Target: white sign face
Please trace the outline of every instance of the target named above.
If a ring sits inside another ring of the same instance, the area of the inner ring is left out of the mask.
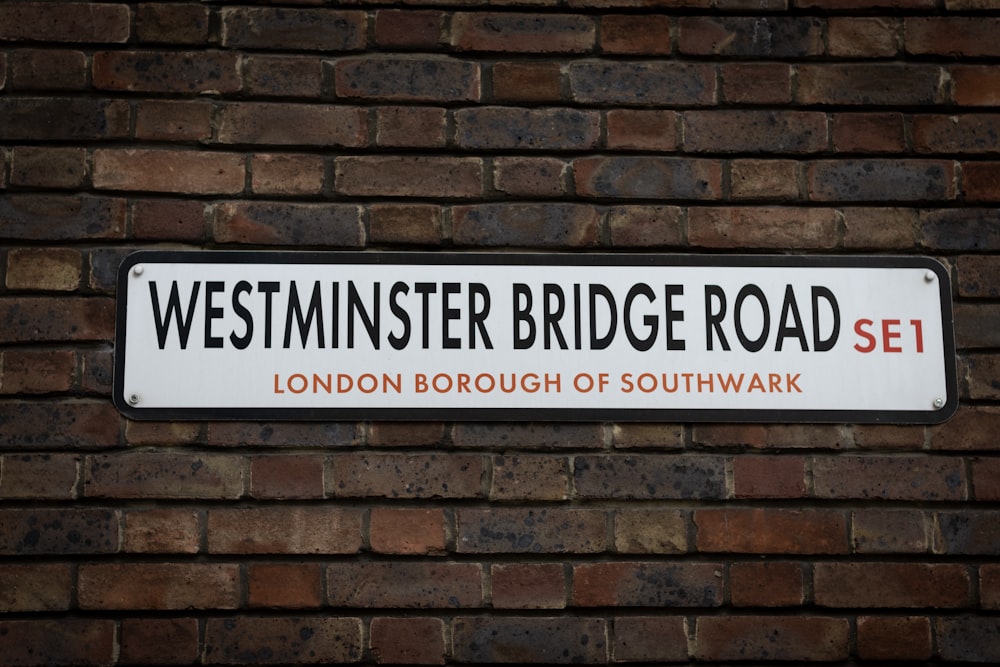
[[[220,252],[138,252],[126,259],[119,273],[114,402],[125,415],[140,419],[367,419],[856,422],[935,423],[952,415],[958,403],[948,275],[940,264],[927,258],[766,256]]]

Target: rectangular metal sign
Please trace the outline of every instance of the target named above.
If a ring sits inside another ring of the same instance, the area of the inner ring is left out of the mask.
[[[114,401],[124,414],[133,419],[482,420],[843,422],[937,423],[953,415],[958,403],[949,277],[943,266],[929,258],[765,256],[227,252],[145,252],[129,255],[119,270]]]

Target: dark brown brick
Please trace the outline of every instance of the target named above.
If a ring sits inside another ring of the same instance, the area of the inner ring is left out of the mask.
[[[320,498],[324,497],[324,459],[318,455],[272,455],[252,457],[250,461],[250,494],[257,498],[289,499]]]
[[[439,148],[445,146],[447,121],[446,109],[435,107],[389,106],[376,109],[376,143],[380,146]]]
[[[76,355],[70,350],[35,349],[25,348],[11,348],[0,352],[0,394],[41,394],[55,392],[66,392],[72,387],[76,368]]]
[[[811,163],[808,172],[810,198],[814,201],[904,201],[951,200],[956,198],[955,177],[955,163],[945,160],[900,160],[872,159],[868,160],[822,160]]]
[[[201,525],[200,513],[196,510],[169,508],[158,509],[130,510],[125,513],[124,526],[123,548],[126,553],[194,554],[200,551]]]
[[[887,112],[883,113],[834,113],[832,130],[834,149],[840,152],[882,153],[900,153],[906,151],[904,120],[903,114]]]
[[[610,54],[639,55],[668,55],[671,51],[672,45],[670,36],[671,22],[670,17],[653,15],[638,16],[628,15],[606,15],[601,18],[600,29],[600,47],[602,52]]]
[[[73,292],[80,287],[82,275],[83,258],[79,250],[68,248],[21,248],[12,250],[8,253],[5,283],[8,289],[18,290]]]
[[[81,148],[25,147],[16,147],[12,153],[10,177],[10,185],[19,186],[70,189],[79,188],[84,184],[87,173],[86,152]]]
[[[689,517],[687,512],[674,509],[637,509],[619,509],[614,512],[614,530],[615,550],[620,553],[645,554],[664,554],[683,553],[688,550],[688,529]]]
[[[208,513],[208,549],[210,553],[236,554],[356,554],[361,549],[361,513],[355,510],[320,507],[299,507],[282,505],[271,507],[210,509]]]
[[[212,618],[206,621],[203,659],[206,663],[228,665],[265,664],[314,664],[358,662],[362,654],[362,624],[360,619],[323,616],[285,617],[238,617]]]
[[[730,589],[732,604],[739,607],[796,607],[802,605],[805,599],[804,586],[805,577],[803,567],[800,563],[777,561],[743,562],[733,563],[730,568]]]
[[[613,631],[612,656],[615,662],[685,662],[688,657],[688,645],[685,619],[680,616],[622,616],[613,619]]]
[[[98,149],[93,152],[93,179],[95,188],[100,189],[195,194],[235,194],[243,191],[245,182],[246,159],[242,154],[201,151],[139,149]]]
[[[739,445],[759,449],[805,448],[814,449],[841,449],[849,444],[843,427],[827,425],[751,425],[747,424],[719,425],[708,424],[695,427],[692,432],[692,439],[695,444],[709,446],[730,446]]]
[[[210,12],[208,8],[195,5],[181,5],[170,3],[146,3],[138,6],[136,13],[136,34],[140,43],[159,43],[200,45],[208,41],[209,35]]]
[[[780,200],[791,201],[801,197],[800,184],[800,163],[795,160],[771,159],[737,159],[730,162],[729,175],[731,195],[732,199],[767,200]]]
[[[959,616],[939,618],[935,620],[935,635],[937,639],[937,653],[944,661],[991,663],[1000,662],[1000,647],[995,639],[1000,630],[1000,618],[984,616]]]
[[[320,57],[252,55],[244,60],[243,80],[246,93],[257,96],[290,97],[319,97],[323,90],[323,61]]]
[[[234,499],[240,497],[243,491],[242,459],[230,456],[164,452],[123,452],[123,453],[89,456],[84,463],[84,495],[88,497],[132,498],[163,498]]]
[[[242,78],[240,72],[240,55],[234,52],[212,51],[191,51],[183,52],[161,51],[104,51],[93,54],[93,85],[100,90],[185,94],[214,93],[224,94],[238,92],[242,86]]]
[[[328,603],[333,606],[371,608],[475,608],[483,606],[482,565],[475,563],[393,561],[395,562],[350,562],[338,563],[327,569],[327,587]]]
[[[75,454],[44,454],[7,455],[0,458],[3,473],[0,477],[0,498],[12,499],[69,500],[77,498],[77,484],[79,476],[80,458]]]
[[[992,256],[985,256],[969,255],[959,257],[954,260],[957,267],[958,276],[957,281],[958,294],[963,297],[982,298],[991,298],[1000,297],[1000,258]]]
[[[234,564],[194,563],[96,563],[80,565],[78,577],[78,592],[79,604],[82,609],[109,610],[138,609],[161,610],[190,609],[235,609],[239,603],[239,566]]]
[[[360,208],[355,205],[270,202],[234,202],[217,205],[213,222],[213,238],[220,243],[233,243],[279,245],[312,245],[350,247],[364,246],[364,228],[362,224]]]
[[[225,144],[260,144],[283,145],[338,146],[356,147],[364,145],[367,132],[366,114],[362,108],[347,106],[317,105],[282,103],[260,103],[248,102],[227,104],[223,109],[218,135],[219,142]]]
[[[408,50],[437,49],[442,43],[442,32],[446,15],[441,11],[434,10],[382,9],[375,12],[375,44],[381,48],[404,49]]]
[[[331,459],[330,493],[336,497],[438,498],[469,498],[482,497],[483,480],[486,473],[484,457],[471,455],[454,455],[442,456],[434,454],[420,455],[384,454],[339,454]]]
[[[489,497],[493,500],[546,500],[561,501],[569,498],[569,486],[568,459],[560,457],[526,455],[494,456],[492,465],[493,474]]]
[[[1000,317],[1000,309],[995,304],[971,302],[956,304],[954,309],[955,319],[955,335],[957,345],[961,348],[982,348],[995,347],[1000,331],[994,326]]]
[[[694,656],[700,660],[757,660],[834,661],[847,659],[850,651],[849,624],[848,619],[813,616],[716,616],[698,618],[696,622]]]
[[[608,550],[607,519],[604,511],[585,509],[559,509],[499,508],[491,509],[462,509],[457,511],[457,537],[456,552],[463,553],[599,553]]]
[[[681,220],[681,208],[672,206],[615,206],[607,209],[604,216],[604,224],[610,237],[611,245],[615,247],[674,247],[684,245]],[[631,430],[635,427],[621,427]]]
[[[1000,188],[997,184],[997,179],[1000,174],[1000,162],[965,162],[961,164],[962,184],[962,191],[966,201],[975,202],[995,202],[1000,201]]]
[[[122,620],[120,641],[121,645],[120,657],[122,661],[137,664],[147,664],[182,665],[196,662],[199,655],[199,637],[198,620],[194,618],[128,618]]]
[[[41,240],[122,239],[125,234],[126,206],[124,200],[111,198],[52,195],[21,195],[11,194],[0,198],[0,238],[10,239]]]
[[[764,207],[693,207],[688,210],[688,240],[692,246],[727,248],[801,248],[805,249],[832,248],[837,244],[838,216],[835,210],[827,208]]]
[[[717,111],[690,111],[683,114],[684,126],[684,149],[693,152],[731,152],[810,153],[827,150],[826,114],[812,112],[772,111]]]
[[[118,552],[119,538],[119,516],[117,511],[98,509],[62,509],[41,508],[37,509],[10,509],[0,510],[0,553],[7,555],[25,556],[87,554],[109,554]]]
[[[574,486],[578,496],[585,498],[661,499],[725,499],[728,495],[725,479],[725,461],[724,457],[676,455],[635,455],[631,456],[579,456],[574,459]]]
[[[120,415],[109,402],[79,400],[70,402],[58,403],[43,401],[17,401],[0,403],[0,427],[4,428],[5,444],[11,449],[36,448],[40,446],[79,449],[105,448],[117,445],[119,441]]]
[[[883,58],[895,56],[899,53],[902,42],[902,23],[899,19],[885,16],[859,17],[844,17],[836,16],[828,19],[828,52],[831,56],[855,58]]]
[[[961,460],[949,457],[907,456],[865,456],[818,457],[812,460],[811,466],[815,497],[823,498],[883,499],[921,501],[966,500],[967,494],[964,464]]]
[[[566,579],[563,565],[555,563],[512,563],[491,565],[492,606],[497,609],[565,609],[567,596]]]
[[[494,160],[494,188],[511,196],[526,197],[558,197],[566,194],[567,186],[568,162],[562,159],[545,157],[499,157]]]
[[[997,441],[996,434],[1000,428],[1000,410],[992,406],[961,406],[956,414],[948,422],[929,428],[929,444],[931,449],[969,451],[979,450],[996,451],[1000,445]]]
[[[891,105],[895,106],[912,105],[934,105],[943,103],[945,99],[941,67],[928,64],[858,63],[847,64],[810,64],[797,66],[798,86],[795,98],[800,104],[835,105]]]
[[[375,243],[389,243],[427,245],[441,245],[443,232],[442,225],[442,207],[430,204],[399,205],[376,204],[369,207],[369,224],[370,242]]]
[[[340,97],[414,102],[423,101],[438,103],[447,102],[477,102],[480,97],[480,69],[477,63],[440,57],[419,57],[383,56],[379,55],[365,58],[348,58],[335,61],[334,66],[336,94]]]
[[[614,157],[591,157],[576,159],[572,164],[577,195],[584,198],[631,198],[707,200],[721,198],[721,164],[717,161],[708,159],[634,156],[618,156]]]
[[[732,458],[734,494],[735,498],[802,498],[806,496],[806,487],[805,458],[797,456],[756,456],[745,455]]]
[[[371,621],[369,642],[371,650],[380,664],[419,664],[444,665],[448,651],[445,640],[445,625],[441,618],[375,618]]]
[[[599,213],[593,206],[573,203],[514,203],[454,207],[452,235],[455,243],[462,246],[585,247],[598,245],[599,239]]]
[[[598,664],[607,663],[609,656],[608,628],[606,620],[580,617],[471,617],[459,619],[453,622],[454,659],[461,662],[478,663],[491,663],[500,662]],[[496,641],[500,636],[506,641]]]
[[[78,141],[123,138],[127,136],[129,121],[129,107],[127,101],[80,97],[72,98],[50,97],[39,98],[25,97],[0,97],[0,116],[4,116],[5,122],[0,128],[0,140],[55,141]]]
[[[583,607],[635,607],[717,607],[723,603],[723,565],[710,563],[651,563],[622,561],[618,562],[577,565],[573,570],[573,584],[572,605]]]
[[[491,449],[508,449],[514,447],[520,450],[556,449],[593,449],[601,447],[604,441],[603,429],[597,424],[496,423],[456,423],[452,429],[452,442],[458,448]]]
[[[845,247],[863,249],[867,248],[878,249],[906,249],[916,247],[918,235],[918,213],[914,209],[870,207],[847,207],[840,210],[843,216]]]
[[[195,201],[154,199],[156,200],[135,200],[132,205],[132,228],[134,237],[138,239],[161,240],[194,241],[205,238],[205,207],[203,203]]]
[[[984,208],[967,207],[958,209],[925,210],[920,212],[919,229],[921,244],[932,249],[972,251],[982,251],[996,246],[1000,240],[1000,211],[995,208]]]
[[[980,593],[980,604],[985,609],[1000,609],[1000,565],[996,564],[981,565],[979,569]]]
[[[973,458],[971,464],[971,470],[974,496],[977,501],[993,501],[1000,500],[1000,458]]]
[[[937,528],[934,537],[933,553],[937,554],[960,555],[1000,555],[1000,512],[993,510],[970,511],[942,511],[937,514]]]
[[[398,508],[372,508],[369,521],[370,545],[372,550],[379,553],[406,555],[442,555],[447,547],[448,529],[444,512],[440,509]]]
[[[698,551],[724,553],[829,554],[843,554],[848,552],[847,535],[847,522],[844,515],[838,510],[797,510],[753,508],[733,508],[729,509],[699,509],[694,512],[694,521],[698,529],[697,546]]]
[[[988,154],[995,153],[1000,145],[1000,114],[973,113],[951,115],[923,114],[914,116],[912,120],[913,149],[916,153],[949,153]]]
[[[792,74],[791,66],[787,64],[747,62],[724,63],[719,66],[722,83],[722,97],[729,102],[747,104],[788,104],[792,98],[792,90],[791,86]]]
[[[222,9],[220,13],[222,24],[222,45],[230,48],[283,50],[288,49],[331,52],[359,50],[364,47],[366,39],[366,18],[364,12],[319,9],[235,7]]]
[[[207,425],[208,444],[222,446],[320,447],[351,446],[359,443],[358,429],[354,424],[329,422],[314,423],[264,422],[227,422],[213,421]]]
[[[116,622],[108,619],[58,618],[60,619],[0,620],[0,652],[4,657],[5,663],[11,667],[35,667],[40,665],[63,664],[113,665],[116,660]]]
[[[1000,105],[1000,74],[995,67],[984,65],[956,65],[950,68],[950,73],[952,81],[952,96],[955,103],[964,106],[995,106]]]
[[[0,6],[0,40],[100,43],[125,43],[130,35],[130,12],[128,5],[84,2],[61,2],[57,11],[52,11],[52,5],[46,2],[30,2],[12,1]]]
[[[71,50],[27,49],[19,49],[11,53],[10,59],[12,89],[21,91],[38,90],[83,90],[87,87],[88,70],[87,57],[83,52]]]
[[[252,159],[252,167],[251,188],[255,194],[285,196],[304,196],[320,194],[324,186],[325,162],[322,156],[312,155],[278,154],[255,154]]]
[[[72,572],[68,563],[49,564],[0,565],[0,613],[21,612],[46,612],[65,611],[69,610],[72,591]]]
[[[612,109],[607,112],[607,145],[609,149],[615,149],[671,152],[676,149],[677,140],[678,113],[671,111],[653,110]]]
[[[70,297],[10,297],[0,300],[0,318],[6,325],[0,332],[0,343],[41,341],[110,341],[113,336],[114,305],[112,300],[104,298]]]
[[[469,51],[539,53],[589,53],[594,47],[596,35],[596,25],[592,18],[579,14],[550,14],[494,13],[481,11],[476,13],[468,12],[456,12],[451,19],[451,44],[458,51]]]
[[[918,509],[894,509],[864,508],[852,512],[851,540],[854,551],[858,553],[926,553],[930,546],[930,526],[926,514]]]
[[[716,99],[715,71],[712,65],[697,63],[667,62],[634,62],[583,60],[569,64],[570,91],[574,100],[586,104],[631,105],[706,105],[714,103]]]
[[[385,156],[370,155],[355,157],[339,157],[335,159],[335,189],[340,194],[351,196],[456,198],[463,199],[481,196],[483,189],[483,166],[481,158],[436,156]]]
[[[127,442],[133,445],[190,444],[198,440],[201,434],[201,427],[200,423],[182,422],[127,421],[125,434]]]
[[[587,150],[596,146],[600,134],[599,117],[596,112],[571,109],[527,109],[508,107],[488,107],[457,110],[454,114],[456,142],[460,148],[488,150],[506,149],[511,150]]]
[[[815,56],[823,53],[823,20],[811,17],[683,17],[678,20],[679,35],[676,43],[681,54],[730,56],[749,58],[797,58]]]
[[[323,573],[322,565],[317,563],[253,563],[248,566],[248,603],[251,608],[315,609],[320,607],[323,602],[322,585]]]
[[[970,581],[966,566],[956,564],[894,563],[879,562],[875,563],[816,563],[813,575],[816,605],[828,607],[868,608],[919,608],[924,607],[947,608],[960,608],[968,605],[971,592]]]
[[[996,40],[996,35],[1000,29],[1000,19],[992,17],[947,16],[949,17],[907,17],[904,22],[905,46],[908,53],[923,55],[965,56],[978,57],[1000,56],[1000,48]]]
[[[211,118],[213,109],[211,105],[205,102],[144,100],[136,104],[136,138],[157,141],[206,141],[212,136]]]
[[[555,102],[561,99],[561,93],[563,74],[559,64],[552,62],[497,62],[492,69],[492,83],[493,99],[502,102]]]
[[[858,654],[864,660],[912,660],[917,661],[930,659],[932,655],[931,630],[929,618],[912,616],[900,617],[859,616],[857,620],[858,646]]]

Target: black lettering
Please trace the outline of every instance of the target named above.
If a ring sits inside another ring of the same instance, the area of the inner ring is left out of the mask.
[[[230,341],[235,348],[242,350],[247,348],[251,341],[253,333],[253,321],[251,312],[239,301],[239,294],[249,294],[252,290],[252,285],[246,281],[240,281],[235,285],[232,297],[232,305],[236,315],[244,321],[245,325],[245,334],[241,337],[237,337],[234,330],[229,337]]]
[[[623,319],[626,335],[633,348],[639,351],[648,351],[653,345],[658,333],[658,319],[655,315],[647,314],[643,316],[643,322],[650,332],[645,339],[637,337],[632,327],[631,310],[634,300],[640,295],[646,297],[651,304],[655,299],[655,295],[652,289],[646,283],[637,283],[628,291],[624,304]]]
[[[614,339],[617,327],[617,306],[611,290],[602,284],[590,284],[589,289],[590,329],[590,349],[606,349]],[[596,309],[598,295],[603,298],[608,308],[610,318],[608,331],[602,336],[598,336],[596,330],[597,326]]]
[[[823,286],[813,286],[811,291],[812,299],[813,348],[816,352],[823,352],[831,350],[836,343],[839,336],[841,322],[838,302],[831,290]],[[825,339],[820,339],[819,326],[819,299],[825,299],[830,305],[833,316],[833,325],[830,335]]]
[[[429,349],[429,295],[437,292],[437,288],[436,283],[417,282],[414,286],[414,291],[422,296],[422,349]]]
[[[486,349],[493,349],[493,345],[485,327],[485,321],[489,314],[491,305],[488,288],[483,283],[469,283],[469,349],[476,349],[476,333],[477,329],[482,338]],[[481,310],[476,307],[477,296],[481,297],[482,305]]]
[[[736,334],[745,350],[752,352],[759,352],[763,347],[769,334],[770,322],[770,315],[765,295],[759,287],[753,284],[748,284],[743,287],[737,295],[734,312]],[[746,336],[742,324],[742,309],[744,301],[751,296],[755,297],[761,305],[763,319],[761,333],[757,339],[751,339]]]
[[[535,323],[530,313],[532,305],[532,295],[530,289],[526,284],[514,283],[513,288],[514,315],[513,319],[514,349],[527,349],[533,346],[535,340],[536,330]],[[526,337],[521,337],[521,323],[526,323],[528,331]],[[522,296],[524,305],[522,306]]]
[[[567,349],[565,339],[558,323],[565,311],[565,298],[560,285],[545,283],[543,287],[543,335],[544,349],[551,349],[551,334],[554,334],[560,349]],[[552,297],[555,297],[556,304],[555,309],[551,309]]]
[[[389,306],[392,313],[399,319],[403,326],[403,331],[401,335],[397,336],[390,332],[388,339],[392,347],[397,350],[401,350],[405,348],[409,341],[411,329],[411,324],[409,316],[406,310],[399,305],[397,299],[400,293],[405,295],[409,293],[409,288],[404,282],[395,282],[390,291],[390,302]]]
[[[189,301],[186,320],[182,317],[179,292],[177,282],[173,281],[168,299],[166,313],[161,314],[156,282],[150,281],[149,286],[155,326],[157,334],[159,349],[164,349],[172,318],[176,318],[178,326],[178,335],[181,349],[186,349],[197,299],[200,288],[200,281],[194,281]]]
[[[676,310],[672,308],[672,300],[674,296],[682,296],[684,288],[683,284],[672,284],[670,285],[664,285],[665,296],[666,322],[666,341],[668,350],[686,350],[686,341],[674,338],[673,329],[674,321],[684,321],[684,310]]]
[[[781,314],[779,318],[779,327],[776,342],[775,351],[782,351],[784,337],[794,337],[799,340],[802,351],[808,351],[808,344],[806,334],[802,322],[792,286],[789,283],[786,288]],[[795,323],[791,327],[786,326],[787,318],[790,313]]]
[[[224,308],[213,307],[213,295],[224,291],[225,287],[224,282],[218,281],[206,281],[205,304],[204,345],[205,349],[217,349],[223,347],[223,337],[216,337],[211,335],[212,323],[212,319],[220,319],[224,314]]]
[[[290,345],[293,314],[297,324],[303,349],[306,347],[310,329],[315,317],[317,332],[317,343],[319,348],[325,348],[325,340],[322,309],[320,283],[315,281],[307,311],[304,317],[303,315],[297,289],[296,282],[292,280],[290,287],[288,306],[286,311],[285,328],[283,343],[283,348],[288,349]]]
[[[718,336],[723,351],[731,351],[730,346],[722,329],[722,322],[725,316],[727,307],[724,290],[718,285],[705,285],[705,314],[707,351],[714,350],[713,335]],[[713,298],[718,300],[719,306],[718,311],[715,311],[712,305]]]
[[[354,285],[354,281],[348,281],[347,312],[347,347],[352,350],[354,346],[354,336],[355,314],[360,315],[374,349],[379,349],[380,343],[379,339],[380,317],[380,282],[373,283],[372,317],[365,308],[362,300]]]
[[[461,339],[456,337],[449,336],[449,330],[450,322],[459,318],[461,313],[460,309],[450,307],[449,298],[451,295],[460,293],[461,289],[461,283],[446,282],[442,284],[442,345],[443,349],[459,349],[461,346]]]
[[[272,343],[271,331],[272,325],[272,295],[280,290],[280,284],[276,282],[267,281],[269,282],[258,282],[258,291],[265,293],[265,328],[264,347],[270,350]]]

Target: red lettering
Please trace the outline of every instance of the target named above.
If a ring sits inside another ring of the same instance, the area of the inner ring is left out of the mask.
[[[853,348],[862,353],[871,353],[875,348],[877,342],[875,336],[863,329],[874,324],[872,320],[868,319],[859,319],[855,324],[854,328],[857,335],[867,341],[866,345],[855,344]]]

